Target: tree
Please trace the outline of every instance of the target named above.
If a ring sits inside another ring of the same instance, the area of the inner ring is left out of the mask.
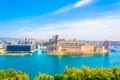
[[[14,77],[15,76],[16,76],[15,70],[13,69],[9,69],[7,70],[6,71],[6,76],[10,78]]]
[[[42,74],[40,73],[39,75],[34,78],[34,80],[54,80],[54,77],[47,74]]]
[[[5,76],[5,71],[4,70],[0,70],[0,80],[4,78],[5,78],[6,74]]]
[[[114,67],[114,69],[113,67],[111,71],[114,75],[114,79],[116,80],[120,80],[120,68],[116,67]]]
[[[29,80],[29,76],[27,74],[20,71],[17,72],[13,69],[9,69],[5,71],[4,70],[0,70],[0,80]]]

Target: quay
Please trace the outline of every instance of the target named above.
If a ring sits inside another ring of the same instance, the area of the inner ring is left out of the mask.
[[[0,54],[0,56],[24,56],[31,55],[33,54],[27,53],[3,53],[5,54]]]

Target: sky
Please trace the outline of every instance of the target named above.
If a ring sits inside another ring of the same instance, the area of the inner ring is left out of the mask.
[[[78,40],[106,40],[104,39],[111,40],[120,40],[120,0],[0,0],[0,37],[22,38],[29,37],[39,39],[48,39],[52,37],[53,35],[57,34],[62,38],[68,39],[72,39],[76,38]]]

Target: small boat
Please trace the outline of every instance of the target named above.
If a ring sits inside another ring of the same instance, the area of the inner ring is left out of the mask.
[[[114,49],[110,49],[110,52],[118,52]]]

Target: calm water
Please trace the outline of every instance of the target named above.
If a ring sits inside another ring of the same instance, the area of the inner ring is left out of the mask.
[[[117,50],[117,52],[110,52],[109,54],[103,55],[99,55],[83,56],[56,56],[48,55],[44,53],[43,53],[40,51],[35,52],[32,56],[0,56],[0,69],[4,69],[13,68],[16,70],[23,70],[21,71],[25,72],[29,74],[31,79],[36,76],[39,72],[44,73],[48,73],[52,75],[58,73],[62,73],[64,69],[64,68],[67,64],[70,67],[75,67],[73,66],[81,68],[83,66],[81,65],[85,65],[88,66],[92,68],[97,67],[103,67],[108,68],[114,66],[120,66],[120,50]]]

